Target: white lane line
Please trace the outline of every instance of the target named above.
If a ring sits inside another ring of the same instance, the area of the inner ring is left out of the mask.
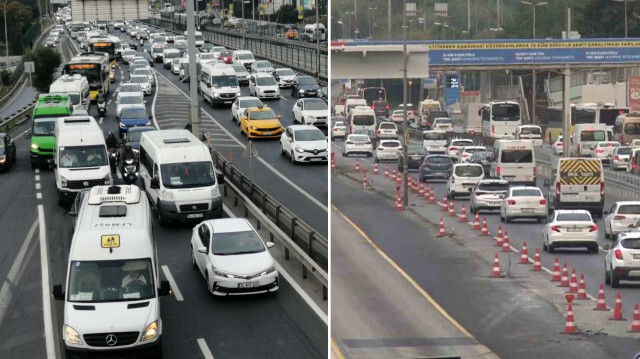
[[[39,168],[37,168],[33,171],[37,174],[41,173],[40,172]]]
[[[155,110],[157,98],[159,93],[159,91],[155,91],[154,96],[152,103],[151,109],[152,115],[152,119],[155,125],[156,129],[160,129],[160,128],[157,121],[156,116]],[[157,84],[157,82],[158,82],[156,73],[154,70],[154,78]]]
[[[35,181],[40,181],[40,175],[35,175]]]
[[[199,338],[198,337],[197,342],[202,352],[205,359],[214,359],[214,358],[205,341],[203,338]]]
[[[116,169],[116,174],[117,178],[122,180],[123,178],[121,173],[119,169]]]
[[[55,358],[56,355],[54,347],[53,326],[50,291],[49,274],[49,260],[47,243],[46,238],[46,233],[44,212],[43,205],[39,203],[38,207],[40,258],[42,285],[42,296],[43,306],[44,326],[46,345],[47,358]]]
[[[163,273],[164,271],[165,276],[170,283],[172,291],[178,301],[183,301],[184,299],[167,265],[163,265],[162,267]]]
[[[112,99],[111,99],[107,101],[107,104],[110,105],[112,101]]]
[[[16,279],[18,272],[22,266],[26,252],[31,242],[38,224],[37,218],[33,223],[27,234],[20,249],[0,290],[0,322],[1,324],[12,297],[12,287],[16,289]]]
[[[42,199],[42,194],[39,192],[37,192],[36,195],[37,199]]]
[[[42,189],[41,188],[41,184],[40,183],[36,183],[35,185],[35,189],[38,190]]]
[[[102,115],[99,119],[99,124],[102,125],[103,123],[104,118]]]
[[[257,160],[288,184],[307,198],[326,212],[328,212],[328,207],[305,191],[288,178],[278,171],[261,157],[259,156]],[[208,117],[233,139],[244,149],[247,146],[241,142],[234,136],[216,120],[206,111],[202,112]],[[182,93],[185,97],[189,98],[186,93],[176,86],[163,75],[158,72],[158,75],[162,76],[170,85]],[[155,113],[154,118],[155,120]]]

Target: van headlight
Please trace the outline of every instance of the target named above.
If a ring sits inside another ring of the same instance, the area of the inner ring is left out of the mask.
[[[65,324],[64,329],[64,334],[65,338],[64,338],[67,342],[71,344],[82,345],[82,341],[79,334],[78,334],[76,330],[71,327]]]
[[[301,90],[300,88],[299,93],[303,93],[306,91],[302,89]]]
[[[144,125],[146,126],[150,126],[151,124],[151,122],[150,121],[146,121],[148,122]]]
[[[219,96],[219,94],[214,92],[212,95],[212,97],[218,98]]]
[[[167,200],[173,200],[174,198],[174,197],[173,193],[164,189],[162,189],[161,192],[160,191],[162,197]]]
[[[4,163],[6,160],[6,155],[2,155],[1,157],[0,155],[0,163]]]
[[[212,198],[216,198],[220,197],[220,192],[218,186],[214,186],[211,190],[211,196]]]
[[[141,342],[149,340],[151,340],[157,337],[158,333],[158,322],[154,321],[147,326],[144,331],[141,340]]]
[[[67,186],[67,181],[65,177],[61,176],[60,179],[61,186],[62,188],[66,188]]]
[[[296,145],[295,148],[296,151],[300,153],[303,153],[304,151],[305,150],[300,147]]]
[[[109,174],[107,174],[104,178],[103,181],[105,186],[106,185],[111,185],[111,175]]]
[[[37,144],[33,143],[32,142],[31,147],[32,149],[37,150],[39,149],[39,146]]]

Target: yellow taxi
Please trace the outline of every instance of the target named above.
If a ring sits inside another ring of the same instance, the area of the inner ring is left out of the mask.
[[[282,126],[279,120],[281,116],[275,114],[273,110],[268,107],[262,106],[248,108],[241,117],[240,123],[242,132],[250,139],[255,138],[280,138],[283,131]]]
[[[299,34],[298,33],[298,28],[292,25],[287,25],[285,28],[285,37],[288,39],[297,39]]]

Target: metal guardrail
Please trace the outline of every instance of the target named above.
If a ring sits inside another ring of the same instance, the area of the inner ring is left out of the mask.
[[[16,126],[20,124],[31,117],[31,112],[36,102],[35,98],[29,105],[24,106],[24,107],[8,117],[1,122],[0,123],[0,132],[7,132]]]

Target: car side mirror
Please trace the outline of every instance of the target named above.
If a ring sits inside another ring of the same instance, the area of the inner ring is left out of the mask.
[[[283,117],[281,115],[277,115],[277,119],[281,119]]]
[[[224,184],[225,181],[224,176],[222,173],[217,173],[216,176],[217,181],[219,185]]]
[[[153,114],[149,114],[149,119],[153,119]]]
[[[150,188],[155,189],[159,189],[159,181],[158,177],[153,177],[150,181]]]
[[[29,131],[27,132],[25,132],[25,137],[26,139],[30,139],[32,137],[32,133]]]
[[[203,246],[199,247],[197,248],[199,249],[197,249],[199,253],[207,254],[208,252],[208,251],[207,247]]]
[[[158,291],[158,295],[161,296],[167,296],[172,293],[171,287],[169,282],[165,280],[166,281],[161,281],[159,290]]]
[[[207,83],[206,86],[207,88],[211,88],[211,84]]]
[[[272,248],[276,245],[275,244],[274,242],[267,242],[266,245],[268,249],[271,248]]]
[[[611,248],[609,244],[606,245],[605,246],[604,244],[603,249],[607,251],[611,249],[609,248]]]
[[[65,294],[62,290],[62,286],[59,284],[57,284],[53,286],[53,288],[52,295],[55,300],[64,300],[65,298]]]

